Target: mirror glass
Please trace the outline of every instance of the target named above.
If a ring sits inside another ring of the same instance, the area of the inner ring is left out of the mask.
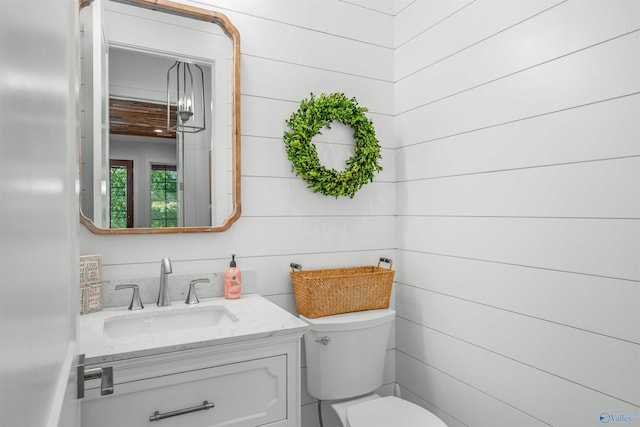
[[[81,37],[81,87],[80,190],[81,220],[92,232],[100,234],[225,231],[240,216],[239,55],[239,34],[225,16],[211,11],[165,1],[158,5],[152,0],[113,1],[96,0],[83,3],[80,11]]]

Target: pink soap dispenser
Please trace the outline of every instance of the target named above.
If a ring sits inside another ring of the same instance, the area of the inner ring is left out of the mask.
[[[225,270],[224,277],[224,295],[226,299],[236,299],[240,298],[241,294],[241,272],[236,266],[235,258],[235,254],[232,254],[232,260],[229,267]]]

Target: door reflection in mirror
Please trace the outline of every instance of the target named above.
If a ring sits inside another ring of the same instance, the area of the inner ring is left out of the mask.
[[[109,158],[129,159],[134,161],[133,175],[140,178],[134,181],[134,227],[166,227],[211,226],[209,155],[211,151],[211,125],[207,128],[204,124],[212,122],[211,103],[211,85],[212,64],[192,64],[202,71],[200,82],[204,87],[189,92],[190,109],[197,112],[182,123],[176,117],[181,107],[175,108],[179,100],[175,91],[172,91],[169,105],[174,107],[167,113],[167,72],[177,67],[175,58],[110,46],[109,51],[110,134],[109,139]],[[174,211],[168,217],[176,220],[160,220],[159,200],[153,199],[159,194],[153,189],[155,165],[173,165],[176,187],[172,195],[175,199],[165,204],[166,208]],[[129,105],[128,109],[121,107],[115,110],[114,105]],[[182,132],[182,125],[189,132]],[[195,96],[198,90],[202,97]],[[172,120],[168,124],[167,116]],[[109,207],[113,211],[113,202]]]

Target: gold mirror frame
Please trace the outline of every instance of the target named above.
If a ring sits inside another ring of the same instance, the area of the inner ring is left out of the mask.
[[[97,227],[92,219],[85,216],[79,203],[80,222],[88,228],[92,233],[102,235],[125,234],[160,234],[183,233],[216,232],[226,231],[241,215],[241,183],[240,110],[240,37],[239,32],[226,16],[217,12],[177,3],[166,0],[115,0],[117,2],[163,12],[179,16],[218,24],[231,39],[233,54],[233,80],[232,97],[233,101],[232,110],[233,117],[232,142],[233,151],[232,158],[233,177],[232,181],[233,201],[233,210],[220,226],[179,227],[167,228],[134,228],[108,229]],[[79,10],[92,3],[93,0],[79,0]],[[78,167],[81,168],[80,147],[78,153]],[[81,140],[78,136],[78,145]]]

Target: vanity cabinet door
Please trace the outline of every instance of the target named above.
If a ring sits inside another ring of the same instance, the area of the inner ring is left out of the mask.
[[[287,425],[286,355],[271,357],[201,369],[116,384],[114,394],[109,396],[100,396],[96,390],[90,390],[82,403],[82,427],[131,427],[142,426],[175,427],[218,426],[253,427],[263,425]],[[175,411],[202,406],[204,401],[216,406],[206,410],[199,410],[155,421],[149,420],[158,411],[160,416]]]

